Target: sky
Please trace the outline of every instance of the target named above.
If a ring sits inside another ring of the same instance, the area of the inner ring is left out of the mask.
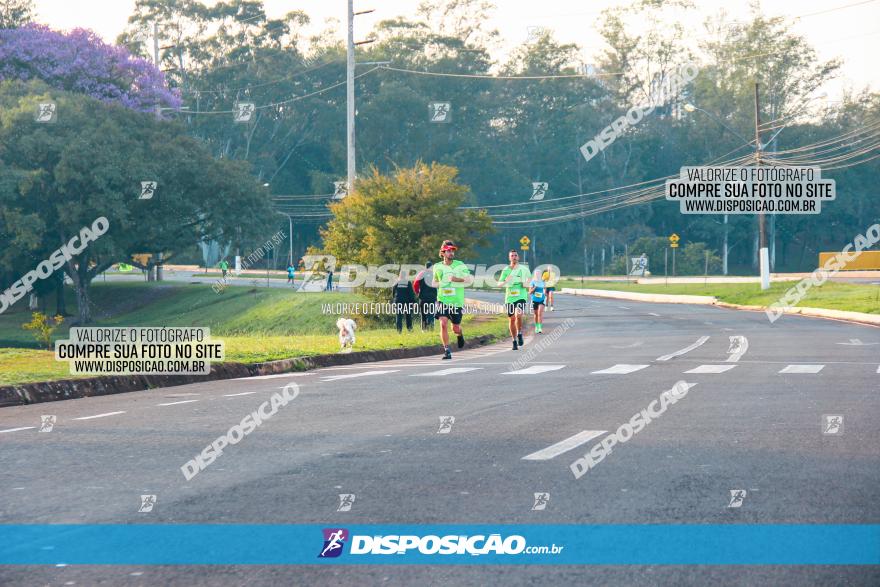
[[[821,89],[828,94],[827,100],[834,101],[847,89],[860,90],[868,86],[875,91],[880,90],[880,69],[876,62],[880,49],[880,0],[763,0],[760,4],[763,14],[770,16],[785,16],[791,19],[793,31],[806,37],[823,61],[839,57],[843,62],[841,76]],[[582,47],[584,63],[592,63],[604,45],[597,30],[600,13],[605,8],[630,4],[623,0],[594,0],[588,4],[580,0],[493,0],[496,7],[488,24],[498,30],[502,39],[496,58],[501,58],[512,48],[526,41],[531,27],[550,28],[558,41],[574,43]],[[39,21],[61,30],[79,27],[91,29],[112,43],[124,27],[135,4],[134,0],[35,0]],[[337,19],[337,30],[342,39],[346,14],[346,0],[263,0],[269,16],[279,16],[291,10],[302,10],[310,16],[314,33],[327,29],[326,19]],[[414,16],[420,0],[355,0],[355,10],[375,9],[374,13],[356,17],[356,40],[363,39],[375,23],[398,16]],[[730,21],[746,21],[749,17],[748,2],[732,3],[727,0],[693,0],[697,10],[679,21],[695,38],[707,35],[703,25],[705,18],[725,11]]]

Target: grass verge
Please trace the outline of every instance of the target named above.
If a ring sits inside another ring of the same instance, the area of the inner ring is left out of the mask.
[[[795,286],[798,281],[771,283],[770,289],[761,291],[759,283],[701,284],[659,284],[639,285],[634,283],[593,281],[584,283],[574,280],[560,280],[557,288],[567,287],[572,288],[595,289],[645,293],[679,294],[713,296],[724,302],[744,305],[767,306],[779,300],[787,290]],[[867,284],[854,284],[829,281],[820,286],[813,286],[798,306],[839,310],[876,314],[880,314],[880,286]]]
[[[93,286],[93,309],[96,326],[187,326],[210,327],[212,337],[224,340],[227,361],[250,363],[339,352],[335,322],[339,315],[326,311],[338,303],[355,303],[369,301],[366,297],[350,293],[300,293],[285,289],[255,288],[231,286],[219,295],[206,286],[177,284],[106,283]],[[0,316],[0,360],[0,386],[70,378],[67,362],[55,361],[53,352],[37,349],[35,341],[20,326],[30,319],[30,313],[20,304]],[[356,350],[384,350],[437,344],[439,354],[439,325],[432,331],[397,332],[388,321],[366,316],[355,316],[358,326]],[[507,322],[504,316],[466,315],[464,324],[466,337],[485,335],[503,336]],[[70,325],[68,321],[55,333],[54,340],[67,338]],[[75,300],[69,299],[68,310],[75,311]]]

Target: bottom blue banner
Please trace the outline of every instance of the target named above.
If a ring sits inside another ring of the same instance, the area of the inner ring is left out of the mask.
[[[433,564],[704,565],[880,565],[880,525],[394,525],[155,525],[0,525],[0,564],[33,565],[67,564],[134,565],[232,564],[255,565],[345,564]]]

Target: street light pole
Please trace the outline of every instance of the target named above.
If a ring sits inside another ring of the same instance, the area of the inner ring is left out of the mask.
[[[769,254],[767,246],[766,233],[766,217],[763,212],[759,212],[758,217],[759,243],[759,261],[761,285],[761,290],[767,290],[770,286],[769,263]],[[754,88],[755,120],[755,136],[756,148],[755,164],[758,168],[761,163],[761,155],[762,147],[760,133],[759,83],[755,81]]]
[[[347,4],[348,14],[347,59],[347,80],[346,84],[347,90],[347,185],[349,194],[353,189],[356,173],[355,144],[355,94],[354,77],[355,73],[354,16],[353,0],[348,0]]]

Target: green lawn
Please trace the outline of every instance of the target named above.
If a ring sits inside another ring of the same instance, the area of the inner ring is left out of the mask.
[[[230,285],[221,295],[205,286],[159,283],[96,283],[93,287],[93,307],[97,326],[187,326],[210,327],[212,337],[223,339],[227,361],[256,362],[336,352],[339,348],[335,322],[339,315],[322,313],[322,304],[363,302],[367,299],[357,294],[343,293],[300,293],[284,289],[254,288]],[[29,320],[31,314],[18,304],[0,316],[0,385],[58,379],[70,377],[67,362],[55,362],[53,353],[38,349],[30,333],[21,329],[21,325]],[[418,330],[398,334],[389,322],[366,316],[354,316],[358,326],[356,350],[378,350],[439,344],[438,331],[423,333]],[[466,335],[473,337],[485,334],[500,336],[506,332],[506,318],[499,316],[466,316]],[[68,324],[56,331],[55,339],[67,338]],[[70,312],[76,308],[72,298],[67,305]]]
[[[779,300],[789,288],[794,287],[798,282],[794,281],[790,282],[772,283],[770,289],[762,291],[758,283],[706,284],[657,284],[643,285],[621,282],[603,282],[591,281],[582,283],[576,280],[560,280],[557,288],[564,287],[650,293],[680,294],[714,296],[721,301],[745,305],[767,306]],[[880,314],[880,286],[874,285],[827,282],[820,286],[813,286],[798,306]]]

